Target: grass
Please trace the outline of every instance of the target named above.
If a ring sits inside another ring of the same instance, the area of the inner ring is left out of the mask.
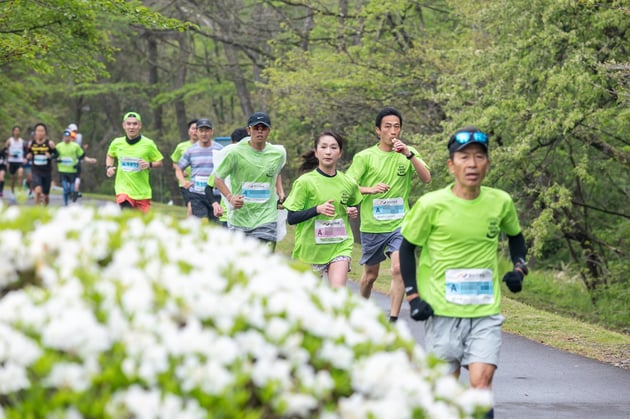
[[[594,310],[589,298],[580,288],[580,284],[572,280],[558,281],[558,274],[533,272],[527,277],[523,292],[518,294],[512,294],[503,286],[502,314],[506,317],[504,331],[522,336],[549,346],[572,353],[581,355],[623,368],[630,369],[630,335],[611,330],[588,322],[588,314]],[[389,292],[391,277],[388,262],[381,265],[380,275],[374,286],[375,290],[385,294]],[[157,203],[152,203],[153,210],[179,218],[185,217],[187,211],[181,206],[175,206]],[[287,235],[277,246],[277,252],[290,256],[294,245],[294,226],[288,226]],[[361,253],[361,247],[355,244],[353,251],[350,280],[358,282],[363,269],[359,264]],[[90,199],[114,200],[111,196],[90,195]],[[505,261],[500,268],[509,270],[509,263]],[[584,313],[581,320],[578,313]]]

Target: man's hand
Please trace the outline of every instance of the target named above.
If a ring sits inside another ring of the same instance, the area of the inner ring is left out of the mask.
[[[419,297],[415,297],[409,301],[410,307],[410,314],[411,318],[417,321],[423,321],[427,319],[434,314],[432,307],[425,301]]]
[[[506,284],[509,289],[514,293],[519,293],[522,289],[522,285],[524,276],[521,271],[515,269],[515,270],[508,272],[504,275],[503,280]]]

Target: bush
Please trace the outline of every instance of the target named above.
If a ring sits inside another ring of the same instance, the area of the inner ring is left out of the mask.
[[[332,290],[308,272],[298,272],[282,256],[274,255],[256,241],[191,218],[184,221],[127,211],[122,213],[113,205],[98,209],[74,206],[57,210],[11,207],[0,210],[0,287],[4,296],[0,301],[0,396],[4,417],[124,417],[128,418],[367,417],[466,417],[481,413],[490,403],[490,393],[464,389],[436,360],[425,356],[403,323],[392,327],[378,307],[346,290]]]

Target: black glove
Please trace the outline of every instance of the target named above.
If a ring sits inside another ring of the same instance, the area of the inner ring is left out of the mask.
[[[434,314],[432,307],[425,301],[418,297],[416,297],[409,301],[410,307],[410,312],[411,318],[417,321],[423,321],[427,319]]]
[[[522,289],[522,285],[524,276],[523,273],[518,270],[515,270],[508,272],[504,275],[503,280],[506,284],[509,289],[514,293],[519,293]]]

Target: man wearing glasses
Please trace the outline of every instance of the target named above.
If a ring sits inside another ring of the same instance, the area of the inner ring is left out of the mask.
[[[228,223],[230,229],[243,231],[247,235],[258,239],[269,244],[271,248],[275,249],[277,229],[278,203],[284,202],[285,194],[282,186],[280,173],[286,162],[286,150],[281,146],[268,143],[267,139],[270,133],[271,123],[269,116],[262,112],[256,112],[249,117],[247,124],[247,130],[249,137],[231,146],[221,162],[214,170],[214,184],[229,204]],[[230,176],[231,191],[223,180]]]
[[[507,233],[514,269],[502,278],[512,292],[520,292],[527,269],[525,262],[526,247],[513,201],[506,192],[481,185],[490,167],[487,135],[475,127],[466,127],[454,133],[448,141],[448,169],[454,177],[454,183],[440,190],[429,193],[420,198],[403,222],[402,228],[403,242],[400,249],[401,269],[412,318],[418,321],[425,320],[425,350],[446,361],[452,374],[458,377],[462,366],[468,369],[471,388],[491,389],[493,376],[497,367],[501,342],[501,329],[504,319],[500,314],[501,298],[497,249],[500,232]],[[422,248],[416,277],[416,263],[414,251],[416,247]],[[494,417],[491,409],[486,417]]]

